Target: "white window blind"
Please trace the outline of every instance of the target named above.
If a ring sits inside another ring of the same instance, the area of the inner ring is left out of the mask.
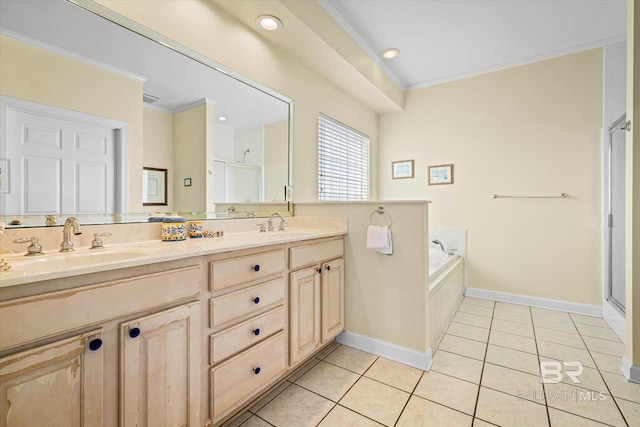
[[[369,149],[370,141],[369,137],[327,116],[320,114],[318,129],[318,167],[319,201],[355,201],[368,199],[369,157]]]

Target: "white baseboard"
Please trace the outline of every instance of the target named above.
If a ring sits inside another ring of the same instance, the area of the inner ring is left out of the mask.
[[[622,359],[622,364],[620,369],[628,381],[636,383],[640,383],[640,366],[636,365],[633,365],[626,355]]]
[[[593,316],[602,317],[603,312],[601,306],[570,302],[522,295],[467,287],[465,293],[466,296],[499,301],[517,304],[527,305],[536,307],[569,312]]]
[[[373,354],[413,367],[426,371],[430,370],[432,363],[432,349],[430,348],[424,353],[408,348],[350,332],[344,331],[335,338],[338,343],[364,351]]]
[[[603,301],[603,318],[616,334],[622,342],[626,344],[626,320],[624,316],[615,308],[607,301]]]

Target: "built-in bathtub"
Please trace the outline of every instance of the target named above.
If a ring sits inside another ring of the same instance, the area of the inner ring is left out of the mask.
[[[440,249],[429,248],[429,287],[430,309],[430,343],[432,348],[435,348],[441,339],[448,324],[452,318],[463,297],[465,284],[464,263],[464,259],[458,255],[448,255]]]

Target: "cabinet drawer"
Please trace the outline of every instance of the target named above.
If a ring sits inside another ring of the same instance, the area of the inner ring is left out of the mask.
[[[294,269],[343,256],[344,251],[343,239],[337,239],[324,242],[290,248],[290,269]]]
[[[210,279],[210,289],[212,292],[242,283],[259,279],[276,274],[284,270],[284,251],[281,250],[267,252],[219,261],[213,261],[210,265],[211,272]]]
[[[199,295],[200,271],[199,266],[194,266],[84,287],[6,301],[0,304],[0,350],[24,344],[55,335],[60,335],[73,330],[160,306]]]
[[[215,328],[235,320],[240,320],[259,311],[268,306],[283,301],[285,292],[284,279],[279,278],[274,280],[254,286],[219,297],[211,299],[211,327]]]
[[[215,368],[210,371],[211,379],[210,383],[212,388],[211,415],[214,422],[227,411],[255,392],[259,387],[283,372],[285,368],[285,333],[281,332],[275,336],[257,345]]]
[[[242,323],[210,337],[211,348],[210,363],[215,364],[247,348],[284,329],[285,321],[285,312],[284,307],[281,307]]]

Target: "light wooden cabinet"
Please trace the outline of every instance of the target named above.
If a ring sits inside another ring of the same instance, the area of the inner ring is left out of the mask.
[[[240,252],[232,257],[224,255],[219,258],[214,257],[210,264],[210,326],[213,332],[209,337],[209,347],[210,417],[216,425],[283,376],[286,368],[286,282],[284,274],[285,264],[285,254],[283,246],[276,249],[272,247],[259,251],[253,250]]]
[[[102,426],[103,414],[103,373],[104,365],[101,329],[83,334],[1,358],[0,359],[0,425],[7,427],[42,426],[70,426],[97,427]]]
[[[27,285],[28,289],[12,297],[0,295],[0,427],[42,426],[63,427],[196,427],[221,424],[287,376],[297,364],[310,357],[344,329],[344,243],[340,236],[214,254],[96,274],[89,274]]]
[[[102,282],[99,275],[87,275],[80,281],[94,284],[0,301],[0,426],[14,427],[35,426],[70,427],[159,426],[202,426],[201,398],[202,346],[201,303],[194,300],[199,296],[202,270],[197,264],[150,274],[143,268],[133,270],[126,278]],[[134,340],[129,334],[136,328],[140,333]]]
[[[344,330],[344,276],[343,239],[334,239],[290,248],[290,268],[303,267],[290,273],[289,293],[290,311],[289,338],[290,366],[294,367]],[[309,262],[314,265],[308,266]]]
[[[290,312],[289,344],[290,348],[290,364],[292,365],[308,356],[319,347],[321,338],[321,269],[319,265],[307,268],[290,273],[290,292],[289,296]]]
[[[199,343],[200,319],[200,304],[196,302],[120,324],[120,401],[121,414],[120,426],[198,426],[200,422],[200,347]]]
[[[344,260],[340,258],[322,265],[322,278],[321,282],[322,294],[322,344],[332,339],[344,330],[344,317],[345,313],[344,306],[345,301],[344,298]]]

